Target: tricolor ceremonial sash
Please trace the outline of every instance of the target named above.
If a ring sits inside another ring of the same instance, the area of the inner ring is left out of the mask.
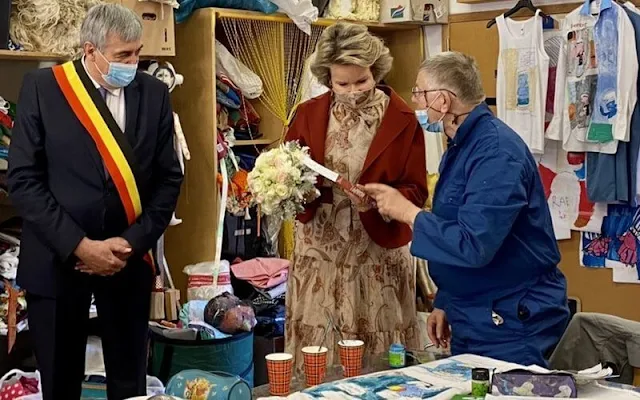
[[[57,65],[52,68],[54,76],[64,96],[75,115],[92,138],[104,163],[105,167],[115,186],[123,205],[129,225],[133,225],[142,213],[141,198],[136,181],[138,175],[137,162],[131,145],[113,117],[100,93],[86,72],[80,60]],[[143,257],[155,270],[155,264],[152,250]]]

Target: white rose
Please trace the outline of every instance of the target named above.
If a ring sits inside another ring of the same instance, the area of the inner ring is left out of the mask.
[[[302,173],[300,169],[298,168],[292,167],[290,171],[289,172],[290,177],[294,180],[297,181],[299,181],[302,175]]]
[[[289,196],[290,192],[288,187],[282,184],[278,184],[277,186],[276,184],[275,190],[276,194],[281,198],[285,198]]]
[[[252,185],[250,185],[252,193],[260,193],[264,188],[263,183],[259,181],[252,181]]]

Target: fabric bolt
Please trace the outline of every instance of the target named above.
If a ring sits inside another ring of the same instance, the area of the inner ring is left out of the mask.
[[[290,261],[276,258],[256,258],[232,265],[231,268],[235,277],[248,282],[258,289],[268,289],[273,288],[286,282],[290,265]]]
[[[557,267],[560,255],[553,231],[551,217],[536,164],[524,141],[508,126],[493,115],[485,103],[474,109],[459,127],[442,160],[431,212],[423,211],[416,217],[411,251],[413,255],[428,260],[430,274],[438,288],[434,306],[445,311],[454,331],[452,349],[456,355],[466,351],[516,362],[544,364],[543,353],[560,338],[569,314],[566,302],[566,281]],[[505,322],[499,326],[492,323],[492,309]]]
[[[549,67],[549,57],[545,51],[542,22],[539,9],[533,18],[523,21],[516,21],[501,15],[496,18],[500,45],[498,60],[497,85],[497,116],[519,134],[533,153],[543,153],[544,149],[545,115],[545,102],[547,91]]]
[[[587,2],[567,15],[562,22],[563,40],[557,71],[554,117],[547,131],[547,137],[556,140],[562,140],[565,151],[574,152],[592,152],[615,154],[618,149],[618,141],[628,142],[630,138],[630,119],[637,100],[637,87],[638,63],[633,25],[621,6],[611,0],[602,0],[599,4]]]
[[[21,382],[17,382],[13,384],[3,387],[0,391],[0,400],[14,400],[26,394]]]
[[[339,349],[337,345],[341,334],[344,339],[359,339],[365,342],[366,352],[370,354],[383,354],[392,343],[403,343],[409,348],[417,348],[419,339],[415,307],[415,274],[412,260],[407,246],[394,249],[386,249],[376,244],[366,232],[358,211],[343,191],[334,186],[325,188],[333,193],[332,201],[320,204],[313,219],[307,224],[298,223],[296,227],[294,258],[288,284],[285,352],[294,355],[296,368],[300,369],[302,365],[301,349],[321,342],[330,315],[340,333],[329,331],[324,342],[329,350],[327,355],[328,365],[339,364]],[[389,102],[389,96],[379,90],[356,110],[335,101],[331,108],[325,148],[325,165],[350,181],[357,182],[370,147]]]

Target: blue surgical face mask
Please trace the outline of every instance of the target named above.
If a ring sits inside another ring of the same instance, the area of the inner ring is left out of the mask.
[[[97,51],[100,55],[109,65],[107,73],[101,75],[107,84],[115,88],[120,88],[128,86],[134,79],[137,71],[138,63],[130,64],[108,61],[100,51]],[[97,69],[102,73],[99,68]]]
[[[438,95],[427,107],[427,109],[416,110],[415,113],[417,119],[423,129],[428,132],[437,133],[444,133],[444,126],[443,119],[445,115],[443,112],[441,119],[434,121],[430,121],[428,114],[428,109],[432,109],[433,103],[438,99],[440,95]]]

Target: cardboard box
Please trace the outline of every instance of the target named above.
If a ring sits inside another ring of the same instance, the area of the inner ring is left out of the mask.
[[[141,52],[141,56],[148,57],[175,56],[175,32],[174,11],[172,7],[166,4],[143,0],[107,0],[108,2],[121,4],[126,7],[131,9],[142,19],[143,27],[143,48]]]
[[[449,5],[448,0],[381,0],[381,23],[417,23],[425,25],[440,24],[448,23]]]
[[[180,291],[175,289],[166,289],[164,294],[165,302],[165,319],[168,321],[176,321],[179,319],[180,305],[179,301],[180,295]]]

